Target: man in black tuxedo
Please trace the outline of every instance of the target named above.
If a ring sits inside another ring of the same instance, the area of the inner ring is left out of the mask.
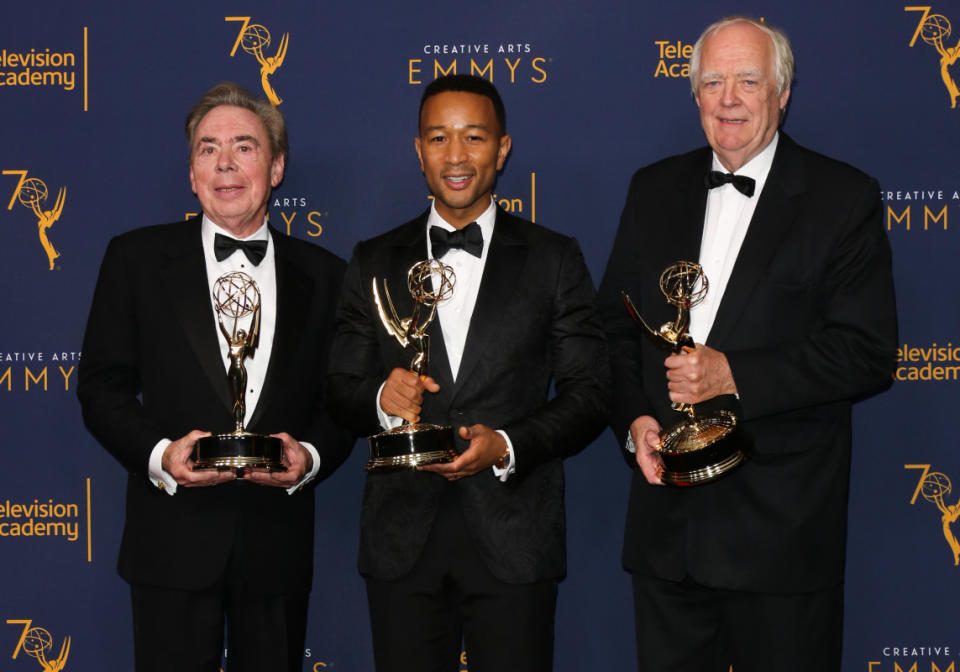
[[[136,670],[216,671],[223,651],[224,615],[229,629],[229,670],[301,670],[308,598],[312,577],[313,485],[333,471],[348,454],[353,438],[330,423],[322,390],[334,314],[345,267],[343,261],[318,247],[280,234],[265,223],[269,193],[282,179],[288,145],[283,117],[275,108],[227,82],[211,89],[192,109],[187,119],[191,182],[204,216],[178,223],[135,230],[112,239],[102,264],[85,336],[77,389],[88,430],[129,470],[126,519],[118,568],[131,586]],[[210,290],[219,276],[230,271],[243,271],[255,279],[262,296],[260,334],[253,358],[247,359],[246,426],[252,432],[271,433],[281,439],[286,472],[244,471],[192,471],[191,451],[198,438],[235,428],[228,380],[228,344],[219,331]]]
[[[691,60],[691,82],[709,147],[660,161],[637,172],[631,183],[617,236],[600,291],[603,319],[608,331],[614,376],[613,428],[634,471],[622,561],[633,576],[640,670],[722,671],[839,670],[846,515],[851,444],[851,402],[889,383],[895,359],[896,326],[889,246],[882,228],[882,212],[877,181],[851,167],[802,148],[778,130],[790,93],[794,61],[786,36],[760,22],[735,16],[710,26],[696,43]],[[682,418],[669,404],[709,402],[734,408],[754,456],[748,462],[719,481],[686,488],[663,486],[658,432]],[[691,330],[697,346],[667,357],[632,323],[619,294],[626,289],[649,324],[668,322],[675,312],[659,292],[659,274],[675,260],[699,260],[710,283],[706,300],[691,310]]]
[[[434,201],[430,209],[410,222],[357,246],[348,268],[331,358],[329,393],[334,416],[359,433],[372,435],[406,420],[453,426],[457,456],[452,462],[368,475],[363,503],[359,567],[366,580],[377,670],[420,672],[455,669],[464,638],[471,671],[551,670],[557,583],[565,573],[562,458],[580,451],[605,425],[609,383],[604,338],[595,314],[593,285],[576,241],[501,211],[492,200],[493,185],[511,147],[501,100],[493,85],[479,77],[456,75],[435,80],[423,90],[415,148]],[[418,260],[439,257],[457,273],[453,297],[439,304],[438,316],[431,325],[430,375],[421,378],[407,370],[412,357],[383,329],[371,293],[371,280],[386,281],[400,316],[411,315],[412,301],[406,289],[406,273]]]

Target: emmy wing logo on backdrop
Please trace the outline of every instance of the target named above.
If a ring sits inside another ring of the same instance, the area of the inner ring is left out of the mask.
[[[22,625],[23,629],[14,649],[12,659],[17,661],[19,654],[24,653],[29,657],[34,658],[40,664],[42,672],[59,672],[65,669],[71,646],[71,639],[69,635],[65,637],[59,648],[58,653],[54,657],[54,639],[47,629],[34,626],[32,619],[9,619],[5,622],[9,625]],[[20,665],[17,669],[27,670],[31,669],[25,665]]]
[[[50,193],[46,183],[42,179],[35,177],[27,177],[29,171],[23,170],[3,170],[2,175],[20,175],[19,180],[8,203],[7,210],[13,210],[15,203],[19,202],[22,206],[30,210],[37,219],[38,238],[39,242],[47,256],[50,271],[56,268],[55,261],[60,255],[49,238],[48,231],[61,217],[65,203],[66,187],[60,187],[55,201],[51,207],[44,207],[48,200]]]
[[[941,514],[942,530],[944,538],[952,553],[954,566],[960,566],[960,543],[953,528],[960,515],[960,498],[953,505],[947,504],[946,499],[952,492],[952,484],[950,479],[946,474],[930,470],[931,464],[907,464],[903,468],[922,470],[920,478],[911,500],[911,505],[915,504],[920,495],[929,502],[935,505]]]
[[[951,101],[951,108],[956,110],[958,98],[960,98],[960,90],[951,70],[960,55],[960,38],[953,47],[944,46],[944,40],[950,37],[953,28],[948,18],[941,14],[931,14],[932,6],[906,6],[903,11],[923,13],[910,41],[909,46],[914,47],[919,36],[926,44],[934,47],[939,55],[940,76],[946,88]]]
[[[251,24],[249,15],[237,17],[224,17],[225,21],[243,22],[241,28],[230,52],[230,56],[234,57],[238,47],[242,47],[243,51],[255,57],[260,65],[261,83],[265,95],[274,107],[278,106],[283,102],[269,82],[269,77],[277,71],[283,64],[289,44],[289,33],[284,33],[273,56],[266,57],[263,52],[270,47],[272,39],[269,30],[261,24]]]

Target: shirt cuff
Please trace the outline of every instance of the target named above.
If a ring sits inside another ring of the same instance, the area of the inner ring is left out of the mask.
[[[495,465],[491,467],[494,471],[494,475],[502,482],[506,482],[510,476],[516,471],[516,461],[512,443],[508,435],[502,430],[496,430],[505,440],[507,447],[506,468],[500,468]]]
[[[315,477],[319,470],[320,466],[320,457],[315,447],[310,443],[301,441],[300,443],[308,452],[312,458],[313,465],[309,473],[306,474],[301,481],[287,489],[286,492],[291,495],[298,491]]]
[[[165,492],[171,496],[175,494],[177,490],[177,483],[170,474],[163,469],[162,464],[162,458],[166,448],[173,442],[166,438],[160,440],[152,450],[149,458],[148,467],[148,475],[151,482],[160,490]]]
[[[379,421],[381,426],[385,431],[400,426],[403,422],[403,418],[397,416],[389,415],[382,410],[380,403],[381,395],[386,381],[383,382],[378,390],[375,403],[376,403],[376,409]]]
[[[632,438],[632,435],[628,432],[624,447],[626,451],[636,454],[636,447]]]

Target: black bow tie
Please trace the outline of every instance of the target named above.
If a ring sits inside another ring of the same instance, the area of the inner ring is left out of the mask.
[[[706,174],[704,182],[706,187],[710,189],[730,183],[739,191],[747,197],[752,197],[755,190],[755,180],[750,177],[717,171],[711,171]]]
[[[472,222],[462,229],[451,232],[437,226],[431,226],[429,233],[434,258],[440,259],[451,249],[462,249],[476,257],[481,258],[483,247],[483,236],[481,228],[476,222]]]
[[[267,247],[267,241],[263,240],[249,241],[239,240],[217,233],[215,236],[214,250],[217,261],[222,261],[227,258],[237,250],[242,250],[252,264],[257,265],[262,261],[266,253]]]

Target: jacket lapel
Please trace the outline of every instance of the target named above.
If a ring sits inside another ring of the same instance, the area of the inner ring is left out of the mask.
[[[261,395],[248,424],[249,427],[254,427],[266,411],[271,399],[278,398],[278,387],[283,379],[284,369],[291,365],[296,366],[297,362],[290,358],[298,351],[299,340],[304,331],[306,318],[305,309],[312,304],[310,282],[306,275],[290,261],[288,246],[289,242],[285,235],[270,227],[270,232],[275,251],[274,259],[276,276],[276,312],[273,344]]]
[[[773,163],[722,299],[712,328],[706,344],[716,347],[727,339],[735,328],[748,304],[754,289],[764,276],[765,271],[795,219],[799,209],[790,201],[805,190],[802,172],[796,162],[793,142],[781,132]]]
[[[678,255],[675,259],[671,259],[668,263],[680,260],[687,261],[697,261],[699,257],[708,192],[703,183],[703,177],[709,168],[713,153],[708,149],[705,153],[694,155],[692,173],[683,173],[683,178],[678,182],[676,194],[677,202],[664,211],[668,213],[667,219],[659,229],[661,235],[667,238],[669,244],[662,248],[676,250]]]
[[[407,288],[408,271],[416,264],[427,259],[426,224],[429,210],[398,231],[387,262],[388,272],[386,278],[377,277],[378,289],[382,294],[384,281],[386,280],[392,301],[401,320],[412,315],[414,302]],[[448,390],[453,388],[453,378],[450,367],[439,317],[436,315],[426,331],[429,337],[429,358],[427,372],[442,388]],[[408,366],[416,353],[411,347],[404,351],[406,359],[403,366]]]
[[[528,245],[510,224],[510,216],[498,208],[494,230],[476,302],[470,322],[455,386],[454,394],[460,389],[470,377],[484,350],[495,338],[505,309],[512,298],[516,296],[515,288],[527,258]]]
[[[226,371],[223,364],[218,340],[221,336],[212,312],[210,292],[203,253],[199,218],[185,228],[185,235],[172,240],[166,254],[171,258],[163,281],[173,302],[176,319],[183,330],[199,364],[217,395],[228,411],[231,407]]]
[[[661,198],[655,202],[639,205],[644,211],[643,216],[649,218],[654,225],[650,227],[642,249],[632,251],[644,279],[642,286],[634,288],[633,301],[640,297],[641,315],[650,325],[659,325],[674,319],[676,315],[676,308],[667,302],[659,287],[659,278],[664,270],[676,261],[697,261],[699,257],[707,197],[707,191],[703,182],[703,176],[710,165],[712,152],[707,148],[690,155],[688,163],[677,171],[676,182],[664,188]]]

